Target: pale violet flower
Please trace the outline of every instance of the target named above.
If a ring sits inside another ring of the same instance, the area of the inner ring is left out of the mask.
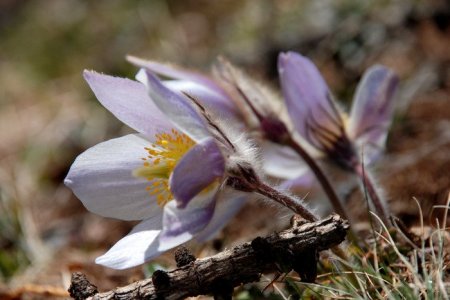
[[[242,193],[226,195],[225,182],[228,173],[243,165],[250,166],[253,153],[246,143],[235,144],[206,113],[202,105],[215,108],[231,120],[238,115],[225,94],[205,77],[182,72],[181,78],[187,76],[195,79],[162,82],[150,72],[142,71],[138,77],[144,83],[87,71],[83,75],[100,102],[120,120],[138,132],[98,144],[78,156],[64,181],[90,211],[103,216],[126,220],[142,220],[139,224],[105,254],[96,259],[97,263],[117,269],[129,268],[143,263],[174,247],[195,237],[202,241],[208,239],[224,226],[229,219],[234,216],[244,203],[246,196]]]
[[[373,66],[366,71],[358,85],[351,110],[348,118],[335,103],[326,83],[316,66],[307,58],[294,52],[288,52],[279,54],[278,67],[282,90],[289,115],[296,132],[316,150],[329,160],[344,169],[354,171],[360,175],[362,166],[360,158],[363,154],[364,164],[371,164],[379,157],[384,148],[387,134],[391,122],[393,111],[393,99],[398,83],[398,78],[392,71],[385,67],[380,65]],[[288,178],[286,185],[293,187],[301,186],[310,181],[311,174],[307,171]],[[272,171],[269,167],[268,172],[275,172],[278,176],[283,172],[276,165]],[[297,158],[293,158],[292,165]]]
[[[348,168],[359,155],[354,153],[356,147],[364,147],[364,154],[367,161],[374,161],[383,150],[388,130],[391,122],[393,109],[393,97],[398,81],[397,76],[389,69],[380,65],[373,66],[367,70],[358,86],[348,120],[335,103],[326,83],[316,67],[308,58],[293,52],[280,54],[278,64],[281,85],[286,105],[292,121],[297,132],[315,148],[325,154],[343,167]]]

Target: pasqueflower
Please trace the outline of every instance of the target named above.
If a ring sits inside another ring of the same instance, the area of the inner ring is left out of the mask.
[[[393,110],[393,97],[398,84],[398,78],[391,70],[380,65],[373,66],[367,70],[357,88],[353,104],[348,119],[335,103],[326,83],[315,65],[305,57],[293,52],[281,53],[278,62],[279,75],[283,94],[290,118],[297,133],[306,141],[330,160],[342,168],[354,171],[363,178],[365,184],[369,184],[367,176],[365,176],[361,158],[362,153],[364,162],[370,164],[376,160],[384,148],[387,132],[391,122]],[[290,185],[300,184],[304,182],[305,175],[291,178]],[[371,185],[367,187],[371,198],[378,198],[373,186]],[[373,203],[378,211],[386,210],[381,203]],[[386,211],[382,214],[387,219]],[[376,202],[381,200],[371,199]]]
[[[383,150],[393,111],[393,97],[398,81],[396,75],[389,69],[380,65],[373,66],[366,71],[357,89],[348,121],[336,104],[323,78],[314,64],[305,57],[293,52],[280,54],[278,65],[281,85],[285,101],[289,114],[297,132],[318,150],[325,154],[343,167],[348,168],[359,155],[355,153],[355,146],[359,148],[363,147],[366,162],[373,162]]]
[[[105,254],[96,259],[97,263],[114,268],[121,269],[138,265],[194,237],[204,240],[214,234],[240,209],[246,197],[241,194],[225,197],[225,186],[224,181],[229,173],[243,166],[250,168],[251,163],[247,159],[253,155],[243,143],[235,144],[207,114],[200,101],[204,101],[210,106],[215,106],[230,119],[237,113],[226,99],[225,95],[206,82],[187,85],[181,81],[163,83],[150,72],[141,73],[139,77],[146,83],[85,71],[84,76],[99,101],[120,120],[138,132],[98,144],[78,156],[64,181],[89,210],[103,216],[126,220],[142,220],[139,224]],[[196,79],[203,81],[203,77],[199,75]],[[181,91],[189,94],[184,96]]]

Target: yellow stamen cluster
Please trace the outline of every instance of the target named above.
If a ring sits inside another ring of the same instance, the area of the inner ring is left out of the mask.
[[[173,198],[168,182],[170,176],[179,159],[196,143],[185,134],[172,129],[170,133],[155,134],[156,140],[150,147],[143,148],[147,151],[148,156],[142,159],[144,162],[142,167],[135,170],[134,175],[138,177],[143,177],[151,182],[146,188],[149,194],[156,197],[158,205],[163,206]]]

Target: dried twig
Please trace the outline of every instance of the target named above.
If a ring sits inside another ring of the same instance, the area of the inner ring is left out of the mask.
[[[101,300],[106,299],[183,299],[190,296],[213,294],[217,299],[222,298],[230,299],[233,288],[241,284],[259,280],[261,273],[277,271],[287,272],[293,269],[299,273],[303,281],[314,281],[316,274],[316,261],[318,252],[339,244],[344,240],[348,227],[348,223],[337,215],[333,215],[325,219],[311,223],[302,223],[295,217],[291,228],[282,232],[273,234],[264,238],[257,238],[250,242],[240,245],[207,258],[196,259],[184,250],[178,253],[177,264],[178,268],[168,272],[156,271],[150,279],[141,280],[127,286],[103,293],[91,294],[92,288],[89,292],[83,291],[83,286],[93,287],[84,280],[79,281],[80,275],[72,277],[71,296],[77,299]]]

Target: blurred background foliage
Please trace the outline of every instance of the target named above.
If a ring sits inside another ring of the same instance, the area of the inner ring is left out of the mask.
[[[363,71],[373,63],[382,63],[394,69],[401,76],[402,86],[397,100],[398,114],[388,145],[388,155],[380,168],[380,183],[385,186],[395,211],[412,225],[418,213],[411,199],[416,196],[429,214],[433,205],[442,202],[450,185],[449,108],[450,62],[450,14],[448,1],[392,0],[371,1],[351,0],[272,1],[230,0],[213,1],[199,0],[105,1],[45,0],[41,1],[1,0],[0,5],[0,282],[0,286],[18,287],[28,282],[45,283],[66,286],[71,271],[79,269],[101,279],[102,289],[126,283],[130,275],[144,276],[140,267],[126,272],[116,272],[93,265],[93,259],[129,230],[131,225],[98,217],[87,212],[62,182],[74,158],[83,150],[101,141],[130,131],[97,103],[81,75],[84,68],[118,76],[133,77],[137,70],[123,59],[127,54],[174,63],[206,71],[218,55],[223,55],[256,76],[277,87],[276,59],[279,51],[296,50],[312,58],[317,64],[338,98],[348,102]],[[221,238],[223,243],[240,237],[245,240],[247,233],[268,230],[264,220],[254,220],[243,225],[236,220]],[[244,211],[239,219],[250,217]]]

